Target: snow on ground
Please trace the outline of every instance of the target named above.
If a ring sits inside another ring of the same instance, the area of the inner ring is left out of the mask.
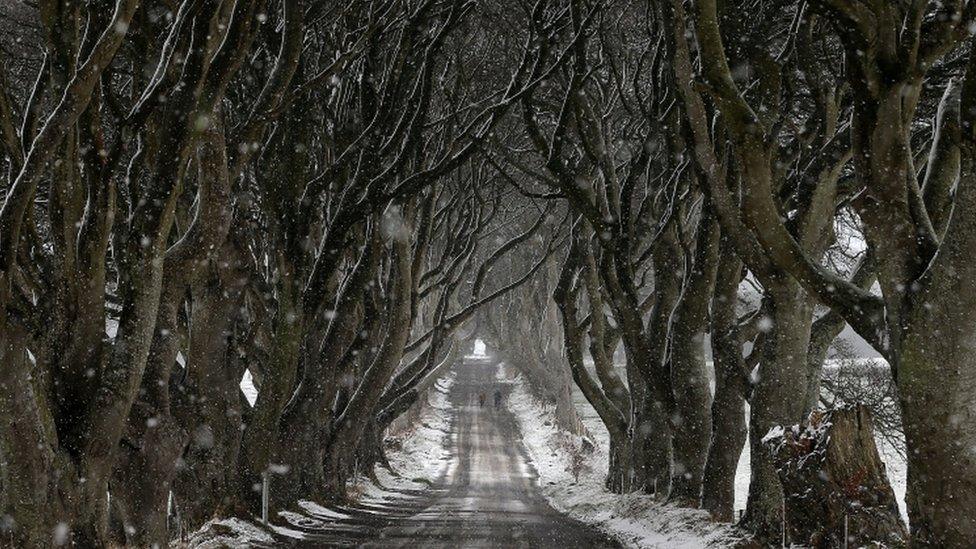
[[[247,547],[273,543],[273,537],[262,527],[242,519],[234,518],[226,518],[224,519],[214,519],[205,524],[201,529],[193,533],[182,546],[188,548],[211,549],[230,547]]]
[[[553,507],[582,522],[593,525],[631,547],[681,549],[697,549],[705,547],[729,547],[739,539],[732,527],[712,521],[706,512],[679,508],[658,501],[652,496],[641,494],[612,494],[605,489],[604,482],[608,460],[608,434],[598,418],[584,416],[584,422],[597,448],[589,454],[580,454],[580,438],[555,428],[553,411],[542,405],[527,391],[523,380],[518,378],[507,403],[519,422],[523,436],[523,444],[538,473],[541,491]],[[578,481],[574,474],[574,467],[579,470]],[[573,455],[584,456],[575,461]],[[504,379],[504,375],[500,373],[497,378]]]
[[[395,476],[385,469],[378,469],[377,474],[384,486],[408,488],[403,484],[422,479],[428,484],[443,475],[445,466],[451,466],[450,452],[444,448],[442,441],[450,430],[451,421],[454,411],[448,399],[449,393],[456,377],[453,372],[437,380],[428,395],[428,404],[421,415],[420,420],[408,433],[399,435],[400,449],[396,451],[388,451],[387,456],[392,467],[400,476]]]
[[[368,504],[370,508],[379,510],[404,496],[396,490],[424,490],[443,474],[453,461],[441,441],[449,433],[453,410],[447,398],[455,377],[453,373],[437,380],[427,397],[428,401],[417,424],[407,432],[398,436],[400,447],[386,454],[395,473],[383,468],[377,468],[376,473],[378,484],[365,477],[356,478],[350,487],[350,493],[358,503]],[[185,543],[175,545],[182,548],[206,549],[259,546],[274,543],[275,538],[302,539],[304,534],[296,528],[312,529],[327,528],[329,524],[351,518],[342,509],[327,508],[310,501],[298,501],[298,509],[278,512],[276,521],[266,527],[258,519],[251,521],[238,518],[214,519],[189,536]],[[257,397],[247,373],[241,387],[247,397]]]

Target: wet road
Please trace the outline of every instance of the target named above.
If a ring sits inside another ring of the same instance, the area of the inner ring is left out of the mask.
[[[504,547],[559,548],[582,547],[620,547],[617,543],[603,534],[557,512],[547,503],[536,485],[536,473],[525,453],[515,418],[504,406],[497,411],[491,404],[496,368],[490,363],[468,361],[456,368],[456,378],[449,397],[456,411],[445,444],[449,446],[451,462],[430,490],[404,492],[382,504],[363,504],[341,509],[350,518],[333,521],[320,519],[301,529],[305,540],[281,544],[299,547],[458,547],[487,548]],[[478,394],[484,392],[488,398],[484,408],[478,405]]]

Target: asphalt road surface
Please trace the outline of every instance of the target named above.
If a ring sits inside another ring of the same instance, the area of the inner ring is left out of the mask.
[[[551,548],[612,548],[620,545],[605,535],[557,512],[545,501],[536,484],[536,473],[525,453],[515,418],[503,405],[498,409],[494,408],[493,395],[496,387],[507,393],[508,386],[495,382],[495,365],[486,362],[468,361],[456,367],[457,376],[449,397],[456,410],[445,444],[449,445],[452,462],[430,490],[402,492],[401,496],[381,504],[363,504],[342,509],[350,518],[337,521],[319,521],[301,529],[305,540],[281,544],[297,547],[340,547],[507,548],[512,547]],[[484,393],[487,398],[483,407],[479,405],[478,395]]]

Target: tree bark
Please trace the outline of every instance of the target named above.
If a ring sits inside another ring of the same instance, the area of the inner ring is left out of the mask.
[[[185,290],[182,280],[167,279],[163,289],[149,357],[139,396],[129,413],[125,433],[120,441],[111,484],[112,506],[123,524],[127,543],[141,546],[164,545],[169,541],[167,526],[167,509],[171,485],[186,436],[183,427],[170,415],[169,396],[169,376],[177,358],[180,337],[177,321]]]
[[[254,406],[248,415],[241,444],[238,492],[251,510],[260,509],[260,499],[252,487],[261,484],[261,474],[268,469],[276,444],[279,418],[295,385],[304,329],[304,324],[299,303],[301,298],[297,287],[296,273],[290,269],[283,269],[279,275],[282,279],[278,299],[278,307],[275,315],[273,341],[271,345],[270,362],[263,374],[261,388]]]
[[[896,371],[908,457],[908,503],[913,547],[965,547],[976,537],[976,491],[976,425],[976,356],[970,327],[976,323],[976,312],[973,285],[972,255],[976,249],[972,230],[976,230],[976,216],[971,215],[970,206],[976,202],[976,171],[972,171],[972,158],[967,158],[956,209],[945,241],[931,268],[931,280],[920,296],[903,341],[900,363]]]
[[[78,497],[71,487],[76,486],[77,474],[71,463],[64,458],[50,442],[54,429],[53,421],[30,378],[32,369],[27,354],[27,333],[13,318],[0,318],[4,336],[0,350],[0,452],[4,459],[2,467],[3,492],[0,497],[3,513],[13,519],[13,529],[3,535],[16,546],[29,547],[45,547],[51,543],[55,525],[69,520],[72,511],[68,502],[61,499]]]
[[[218,259],[211,263],[208,275],[193,285],[189,338],[190,343],[186,369],[180,382],[175,384],[174,415],[188,434],[174,482],[173,492],[184,530],[193,531],[214,515],[233,514],[241,512],[243,498],[238,491],[238,465],[247,406],[240,385],[245,369],[238,351],[241,336],[237,327],[247,278],[239,257],[228,243]]]
[[[695,256],[671,324],[670,379],[675,401],[675,410],[671,418],[673,429],[674,463],[672,467],[670,498],[680,505],[697,508],[700,504],[703,476],[713,427],[710,408],[712,400],[704,352],[704,341],[708,320],[708,306],[714,289],[718,259],[719,230],[710,213],[704,212],[699,223]]]
[[[743,521],[759,540],[769,541],[779,539],[782,528],[782,488],[773,464],[761,441],[774,426],[798,424],[802,419],[806,389],[806,356],[812,318],[812,304],[797,282],[785,277],[781,280],[765,285],[770,301],[769,317],[761,320],[766,331],[757,381],[750,404],[749,440],[751,452],[751,478],[747,509]]]
[[[610,438],[608,454],[608,469],[605,479],[604,486],[611,493],[623,494],[633,491],[634,468],[633,464],[634,452],[627,436],[613,435]]]
[[[734,520],[735,477],[738,464],[747,435],[744,404],[748,380],[744,371],[741,340],[738,333],[736,308],[739,284],[742,272],[742,263],[736,256],[729,242],[723,241],[721,259],[711,306],[711,343],[714,367],[715,389],[712,404],[712,432],[703,476],[702,497],[702,507],[710,512],[716,519],[728,522]]]
[[[875,444],[870,412],[866,407],[858,406],[822,412],[814,412],[802,425],[786,426],[780,435],[767,437],[765,445],[773,457],[785,493],[786,533],[789,542],[820,548],[882,544],[889,547],[905,546],[907,531],[901,519],[897,503]]]

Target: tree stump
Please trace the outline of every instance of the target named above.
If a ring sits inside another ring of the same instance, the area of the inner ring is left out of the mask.
[[[787,536],[792,542],[822,548],[873,546],[883,544],[889,547],[906,545],[907,533],[874,440],[870,411],[864,405],[812,412],[805,425],[796,425],[789,429],[775,428],[762,440],[772,454],[784,490]],[[846,530],[848,544],[843,543]]]

